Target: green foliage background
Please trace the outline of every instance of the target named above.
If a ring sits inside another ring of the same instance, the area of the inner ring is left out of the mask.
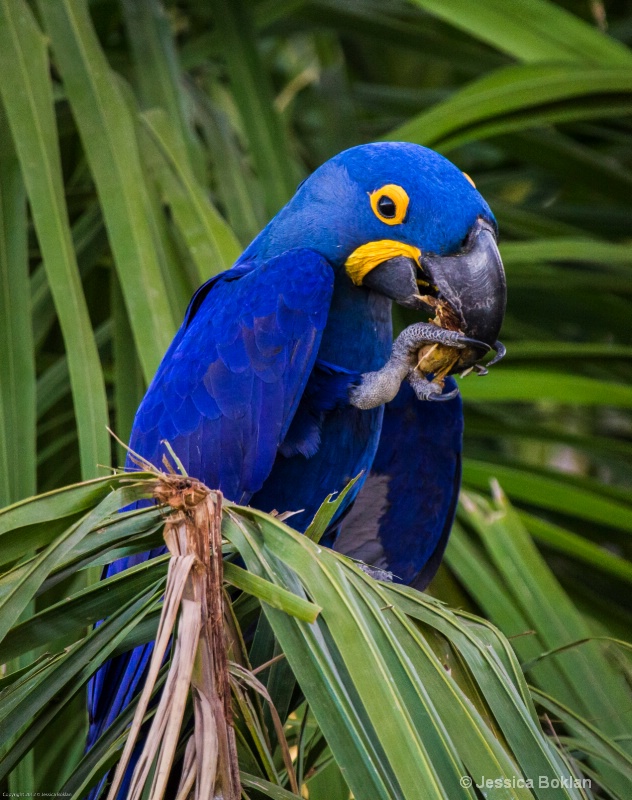
[[[0,507],[81,479],[93,478],[124,459],[105,429],[109,423],[125,441],[139,400],[182,317],[191,292],[207,277],[227,267],[313,168],[344,147],[382,138],[403,139],[434,147],[471,175],[498,217],[510,299],[503,336],[510,354],[487,378],[468,377],[460,384],[466,408],[464,500],[446,560],[431,592],[452,605],[483,614],[510,637],[522,663],[589,637],[630,638],[632,430],[632,124],[632,8],[628,2],[553,3],[546,0],[285,0],[185,0],[163,3],[156,0],[0,0]],[[546,657],[526,673],[529,680],[602,731],[624,753],[632,752],[632,708],[629,651],[601,638]],[[312,788],[312,798],[346,796],[334,764],[329,788]],[[485,502],[491,478],[497,479],[517,510],[500,497]],[[602,777],[608,796],[625,797],[630,785]],[[77,575],[59,598],[93,581],[96,569]],[[35,613],[56,598],[34,599],[22,614]],[[580,735],[560,727],[571,752]],[[11,780],[34,780],[26,758],[24,777]]]

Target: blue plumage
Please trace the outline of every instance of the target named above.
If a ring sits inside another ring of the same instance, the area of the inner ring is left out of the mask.
[[[342,264],[349,253],[367,241],[391,238],[441,255],[458,249],[477,217],[481,216],[493,222],[493,215],[484,199],[458,168],[438,153],[418,145],[400,142],[384,142],[354,147],[339,154],[325,163],[301,184],[295,195],[247,248],[238,263],[255,258],[265,258],[292,248],[307,246],[322,254],[332,265]],[[368,195],[386,184],[398,184],[405,188],[410,198],[409,210],[404,222],[398,225],[387,226],[375,216],[367,200]]]
[[[299,511],[290,524],[303,531],[327,494],[341,490],[351,478],[364,473],[328,533],[327,543],[395,573],[397,580],[425,584],[438,565],[450,528],[459,484],[462,419],[460,399],[442,403],[421,403],[407,384],[388,405],[362,409],[349,402],[350,391],[362,383],[364,374],[381,369],[389,357],[392,342],[391,297],[353,282],[344,267],[350,254],[367,243],[387,240],[438,254],[457,252],[477,218],[496,225],[484,199],[456,167],[431,150],[404,143],[383,143],[354,148],[327,162],[300,186],[296,194],[245,251],[234,267],[202,285],[192,299],[183,323],[158,370],[137,413],[129,446],[159,468],[168,439],[189,474],[220,490],[230,499],[266,510]],[[153,646],[145,645],[103,667],[91,682],[89,747],[130,700],[141,678]],[[389,225],[370,208],[369,195],[388,183],[403,186],[410,201],[402,222]],[[152,553],[110,564],[109,575]]]
[[[461,397],[438,403],[419,403],[409,384],[403,384],[395,399],[386,405],[378,449],[365,484],[353,507],[331,539],[331,544],[339,551],[379,568],[393,572],[395,580],[424,589],[435,574],[444,552],[455,513],[461,475],[461,458],[463,422]],[[448,378],[444,391],[452,391],[456,385],[454,379]]]
[[[332,267],[319,255],[307,249],[297,249],[260,263],[248,263],[212,279],[194,295],[182,327],[156,375],[138,411],[129,447],[157,466],[166,452],[162,440],[169,441],[191,474],[220,489],[232,500],[246,503],[266,480],[308,381],[327,320],[334,279]]]

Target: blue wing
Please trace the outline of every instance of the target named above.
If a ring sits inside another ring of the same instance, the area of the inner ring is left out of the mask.
[[[159,466],[165,449],[161,442],[168,439],[188,473],[223,492],[231,500],[244,503],[260,488],[271,469],[279,446],[288,429],[312,369],[328,313],[333,285],[333,270],[322,257],[310,250],[293,250],[259,265],[244,265],[228,271],[206,283],[194,296],[182,327],[164,359],[136,415],[130,447],[151,462]]]
[[[435,575],[446,547],[456,508],[461,477],[461,458],[463,423],[461,397],[442,402],[419,402],[409,384],[404,383],[395,399],[386,405],[378,449],[368,477],[353,506],[342,522],[333,548],[368,564],[394,573],[395,580],[424,589]],[[456,387],[453,379],[447,379],[445,392]]]
[[[263,263],[251,263],[238,266],[208,281],[194,294],[183,323],[162,362],[137,412],[129,447],[159,468],[166,452],[162,440],[168,440],[188,473],[213,488],[218,488],[231,500],[244,503],[259,489],[272,469],[277,451],[288,430],[313,367],[327,317],[333,288],[333,270],[326,260],[311,250],[297,249]],[[90,722],[88,749],[133,697],[154,649],[151,642],[113,660],[100,669],[89,684],[88,699]],[[154,551],[117,561],[106,569],[104,578],[161,552]]]

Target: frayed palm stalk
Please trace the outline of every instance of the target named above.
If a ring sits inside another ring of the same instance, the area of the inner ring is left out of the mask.
[[[210,490],[196,480],[167,475],[157,483],[154,495],[159,502],[171,506],[173,510],[166,522],[164,536],[171,555],[163,608],[149,671],[107,800],[115,798],[136,743],[147,707],[177,621],[170,669],[155,715],[133,775],[128,796],[129,800],[138,800],[151,778],[150,800],[162,800],[172,768],[180,735],[186,703],[191,689],[194,712],[194,729],[187,743],[177,800],[193,797],[197,800],[238,800],[241,794],[234,732],[232,724],[230,687],[223,621],[223,566],[221,550],[221,494]]]

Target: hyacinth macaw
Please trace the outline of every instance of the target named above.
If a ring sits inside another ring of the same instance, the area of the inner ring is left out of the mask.
[[[442,388],[412,371],[423,344],[441,342],[469,353],[457,371],[477,361],[496,342],[505,309],[505,277],[496,244],[496,224],[490,208],[466,175],[439,154],[418,145],[392,142],[358,146],[333,157],[301,184],[293,198],[252,242],[232,268],[210,279],[194,294],[182,323],[137,412],[129,447],[160,468],[167,439],[189,474],[234,501],[268,511],[298,511],[289,524],[303,532],[325,498],[362,473],[322,541],[372,566],[392,572],[394,580],[424,588],[435,573],[446,545],[460,483],[462,409],[453,377]],[[134,695],[151,654],[151,643],[113,660],[94,677],[89,688],[90,747]],[[428,309],[421,294],[445,298],[459,314],[464,334],[421,322],[408,328],[392,343],[391,301],[413,309]],[[105,572],[109,576],[157,552],[114,562]]]

